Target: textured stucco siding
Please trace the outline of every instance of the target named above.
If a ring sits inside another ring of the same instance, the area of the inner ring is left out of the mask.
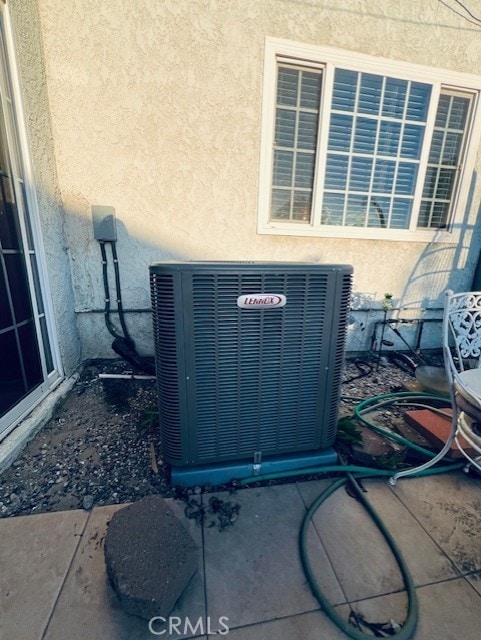
[[[118,224],[118,246],[125,307],[149,307],[148,264],[162,259],[299,260],[352,263],[357,306],[375,310],[386,291],[401,305],[440,307],[445,287],[469,288],[479,254],[479,234],[473,232],[480,200],[479,180],[474,176],[466,229],[461,246],[384,241],[260,235],[256,232],[264,45],[266,35],[310,44],[329,45],[352,51],[463,72],[478,73],[481,56],[481,31],[436,0],[193,0],[39,0],[58,182],[65,211],[66,248],[71,259],[76,311],[86,312],[103,307],[100,254],[91,230],[90,205],[99,204],[115,206]],[[101,314],[77,313],[85,357],[112,355]],[[131,315],[127,319],[143,351],[152,351],[150,317],[146,315]],[[363,348],[369,343],[361,327],[375,316],[363,312],[354,315],[350,336],[352,349]],[[58,203],[58,191],[53,190],[52,200]]]
[[[38,218],[34,211],[32,224],[39,229],[51,295],[47,292],[52,302],[62,364],[65,373],[69,376],[77,367],[81,358],[81,348],[74,310],[74,302],[69,260],[64,229],[65,221],[57,178],[50,118],[38,5],[37,0],[9,0],[8,5],[11,19],[19,80],[31,162],[34,176],[33,188],[38,205]]]

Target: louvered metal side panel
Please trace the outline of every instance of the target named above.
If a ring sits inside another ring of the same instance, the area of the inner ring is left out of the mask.
[[[177,352],[178,340],[176,325],[174,277],[172,274],[156,274],[151,272],[150,276],[151,292],[151,300],[153,312],[153,328],[155,347],[155,358],[160,426],[161,430],[161,446],[164,459],[172,463],[184,463],[185,438],[181,427],[179,377],[179,360]]]
[[[338,391],[331,389],[337,378],[330,370],[331,340],[340,338],[331,334],[335,314],[339,314],[338,272],[319,273],[237,273],[193,274],[192,279],[192,343],[188,345],[188,369],[193,372],[189,396],[190,418],[195,426],[191,444],[191,458],[199,463],[252,457],[258,451],[262,456],[319,449],[332,444],[337,420]],[[284,293],[288,301],[284,308],[246,310],[237,308],[237,296],[258,292]],[[331,402],[333,391],[336,400]]]
[[[334,323],[329,338],[329,380],[325,403],[325,412],[322,422],[324,426],[322,433],[321,447],[326,447],[332,445],[336,437],[339,405],[340,400],[346,336],[352,284],[352,273],[341,273],[338,278],[337,285]]]

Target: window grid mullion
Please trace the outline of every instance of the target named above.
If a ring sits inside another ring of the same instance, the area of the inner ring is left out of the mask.
[[[317,227],[321,226],[326,164],[327,164],[328,143],[330,120],[334,79],[334,68],[332,64],[326,64],[322,76],[320,103],[319,108],[318,131],[317,146],[315,156],[315,172],[313,186],[311,217],[311,226]]]
[[[453,166],[446,167],[443,162],[444,155],[446,144],[447,136],[449,132],[449,127],[433,127],[433,133],[436,131],[441,131],[443,135],[438,163],[428,163],[428,167],[434,168],[436,171],[434,184],[431,198],[423,198],[423,202],[429,202],[429,219],[428,226],[431,227],[433,220],[435,208],[436,204],[442,202],[449,203],[449,199],[445,199],[438,197],[438,190],[441,174],[441,169],[446,168],[453,170]],[[451,121],[451,117],[453,105],[453,101],[451,99],[448,109],[446,121],[447,125]],[[460,132],[453,129],[452,131]]]
[[[350,192],[349,187],[351,181],[352,169],[352,155],[351,150],[348,155],[348,164],[346,184],[346,188],[344,192],[344,202],[342,222],[342,226],[346,226],[347,213],[349,197]],[[351,147],[352,145],[352,139],[351,141]]]
[[[367,226],[369,218],[369,213],[373,199],[373,190],[374,178],[376,167],[378,157],[377,152],[379,142],[380,128],[380,124],[381,120],[378,116],[376,124],[376,137],[374,150],[372,156],[372,163],[370,179],[369,186],[369,192],[367,204],[367,212],[365,226]]]
[[[382,84],[380,100],[379,111],[377,115],[376,140],[374,154],[375,161],[382,159],[390,160],[390,158],[384,157],[379,153],[380,136],[381,130],[381,126],[383,121],[382,114],[382,109],[384,104],[386,89],[387,78],[385,75],[382,79]],[[389,209],[387,213],[387,223],[386,228],[389,228],[389,222],[391,219],[393,203],[393,195],[395,183],[393,179],[393,183],[391,188]],[[373,167],[374,169],[375,162],[373,162]],[[372,189],[371,191],[371,198],[372,196]]]
[[[302,79],[302,70],[300,70],[297,77],[297,89],[294,126],[294,142],[292,166],[290,203],[290,213],[289,218],[292,222],[294,219],[294,205],[296,189],[296,175],[297,157],[299,149],[298,142],[299,125],[300,117],[301,101]]]
[[[394,199],[398,196],[402,196],[402,194],[398,194],[397,189],[397,181],[399,174],[400,164],[403,160],[401,155],[402,145],[404,138],[407,117],[407,113],[409,98],[411,91],[411,81],[408,81],[405,99],[403,109],[403,115],[401,123],[400,135],[397,152],[396,159],[395,172],[392,190],[392,196],[389,215],[388,219],[387,228],[391,228],[392,219],[394,214]],[[410,225],[413,214],[412,204],[408,227]],[[412,196],[404,194],[406,198],[410,199]],[[418,162],[413,159],[413,164],[418,164]]]
[[[360,116],[359,111],[359,102],[361,79],[362,74],[358,71],[357,76],[356,93],[354,102],[353,115],[353,125],[351,135],[350,153],[351,157],[351,163],[353,158],[355,154],[354,147],[354,143],[357,130],[357,121]],[[366,204],[364,216],[363,227],[367,226],[368,211],[368,207],[370,188],[369,184],[368,192],[365,199]],[[357,156],[361,154],[356,153]],[[349,186],[348,188],[348,194],[349,192]],[[366,155],[369,157],[369,154]],[[346,202],[347,204],[347,197]]]
[[[430,151],[434,130],[434,126],[436,118],[436,114],[440,96],[441,88],[440,83],[432,83],[431,93],[428,111],[424,130],[424,134],[421,153],[419,158],[418,167],[418,172],[412,206],[413,214],[411,217],[410,231],[416,231],[418,224],[420,210]]]
[[[438,190],[442,166],[442,160],[444,156],[447,134],[447,128],[442,131],[443,137],[440,151],[439,162],[435,164],[431,164],[431,167],[434,167],[436,171],[435,179],[431,197],[423,200],[430,203],[429,220],[428,226],[431,227],[433,218],[435,206],[441,199],[437,197]],[[449,106],[447,118],[448,123],[450,120],[452,108],[452,100]],[[437,130],[435,127],[433,133]]]

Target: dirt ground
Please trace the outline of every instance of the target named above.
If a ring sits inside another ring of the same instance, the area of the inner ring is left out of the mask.
[[[160,449],[155,380],[107,380],[99,378],[100,373],[124,373],[130,369],[124,362],[112,361],[90,361],[85,367],[80,378],[66,399],[58,406],[52,419],[27,445],[17,460],[0,477],[0,517],[81,508],[132,501],[153,493],[169,496],[173,494],[169,482],[168,471],[160,456]],[[358,401],[381,394],[403,389],[406,382],[413,382],[413,376],[392,364],[379,365],[375,359],[370,361],[356,359],[346,363],[339,416],[349,416]],[[377,417],[388,426],[396,423],[399,417],[387,410]]]
[[[96,361],[87,364],[70,394],[57,408],[51,420],[28,444],[19,458],[0,476],[0,516],[21,515],[49,511],[65,510],[131,501],[152,493],[170,494],[170,490],[159,454],[159,431],[157,425],[155,380],[100,380],[99,373],[125,373],[129,368],[120,361]]]

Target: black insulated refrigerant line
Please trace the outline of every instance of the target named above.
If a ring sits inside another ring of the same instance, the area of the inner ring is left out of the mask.
[[[115,241],[99,240],[102,258],[102,267],[105,298],[104,316],[106,326],[109,332],[114,338],[111,346],[114,352],[116,353],[129,363],[148,374],[155,375],[155,365],[152,359],[140,355],[137,350],[134,342],[129,333],[125,320],[121,294],[120,275]],[[115,279],[117,311],[123,335],[119,333],[113,324],[110,316],[111,312],[109,283],[108,278],[108,265],[107,254],[105,246],[107,242],[110,244],[114,269]]]

